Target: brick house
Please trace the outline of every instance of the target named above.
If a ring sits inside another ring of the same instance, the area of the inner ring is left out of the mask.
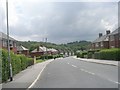
[[[51,55],[53,55],[58,54],[58,50],[57,50],[53,48],[49,48],[51,49],[47,49],[47,53]]]
[[[91,47],[93,49],[106,49],[104,48],[108,49],[109,47],[109,39],[110,31],[108,29],[106,32],[106,35],[104,35],[101,33],[99,33],[99,36],[96,40],[92,42]]]
[[[0,33],[0,48],[7,49],[8,49],[7,44],[8,43],[7,39],[7,35],[1,32]],[[15,53],[17,53],[17,40],[13,39],[15,38],[9,37],[10,46],[10,50],[14,52]]]
[[[38,57],[45,54],[47,50],[47,48],[43,46],[40,46],[38,47],[32,51],[31,50],[30,56],[33,57],[35,56]]]
[[[109,36],[109,47],[112,48],[120,48],[120,26],[119,28],[112,32]]]
[[[25,56],[29,56],[29,49],[25,48],[24,46],[20,45],[21,46],[17,46],[17,54],[24,54]]]

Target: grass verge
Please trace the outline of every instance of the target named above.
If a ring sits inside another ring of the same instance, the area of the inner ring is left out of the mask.
[[[45,61],[44,60],[36,60],[36,63],[40,63]]]

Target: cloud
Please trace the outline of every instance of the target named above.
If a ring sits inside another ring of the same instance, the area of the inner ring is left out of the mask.
[[[15,38],[19,40],[31,40],[40,41],[44,38],[47,37],[48,39],[48,41],[58,43],[64,43],[77,40],[93,40],[97,37],[99,32],[105,33],[106,29],[108,29],[115,30],[113,29],[117,28],[118,15],[117,8],[118,10],[117,3],[117,2],[70,2],[40,2],[37,0],[33,2],[31,1],[33,0],[27,1],[22,0],[15,2],[17,1],[13,0],[14,2],[15,3],[11,2],[12,7],[9,8],[11,14],[9,14],[10,20],[10,34]],[[4,17],[4,20],[0,20],[3,21],[6,19]],[[0,10],[4,10],[2,9],[0,9]]]

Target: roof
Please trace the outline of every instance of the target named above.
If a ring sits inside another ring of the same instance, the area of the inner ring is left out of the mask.
[[[110,35],[114,35],[120,33],[120,26],[119,28],[113,31]]]
[[[48,49],[47,48],[43,46],[44,47],[40,46],[39,47],[39,51],[37,51],[37,48],[32,51],[33,52],[44,52]]]
[[[7,39],[7,35],[5,33],[1,32],[0,33],[0,39]],[[15,38],[9,37],[9,40],[16,41],[18,40],[13,39]]]
[[[102,36],[98,38],[94,41],[93,42],[93,43],[97,42],[108,41],[109,41],[109,35],[106,35]]]
[[[21,51],[28,50],[28,49],[21,45],[22,46],[17,46],[17,51]]]
[[[53,48],[49,48],[51,49],[46,49],[48,50],[46,51],[57,52],[57,50]]]

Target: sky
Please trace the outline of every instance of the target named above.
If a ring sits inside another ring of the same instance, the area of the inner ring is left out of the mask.
[[[83,0],[63,0],[48,0],[8,0],[9,2],[9,13],[8,11],[9,19],[9,26],[10,36],[11,36],[17,40],[22,41],[45,41],[45,38],[48,38],[48,42],[57,43],[64,43],[83,40],[91,41],[95,40],[98,36],[99,32],[105,34],[106,30],[111,30],[111,32],[117,28],[118,22],[118,0]],[[1,23],[0,27],[0,31],[6,33],[6,13],[5,0],[2,0],[0,4],[0,19]]]

